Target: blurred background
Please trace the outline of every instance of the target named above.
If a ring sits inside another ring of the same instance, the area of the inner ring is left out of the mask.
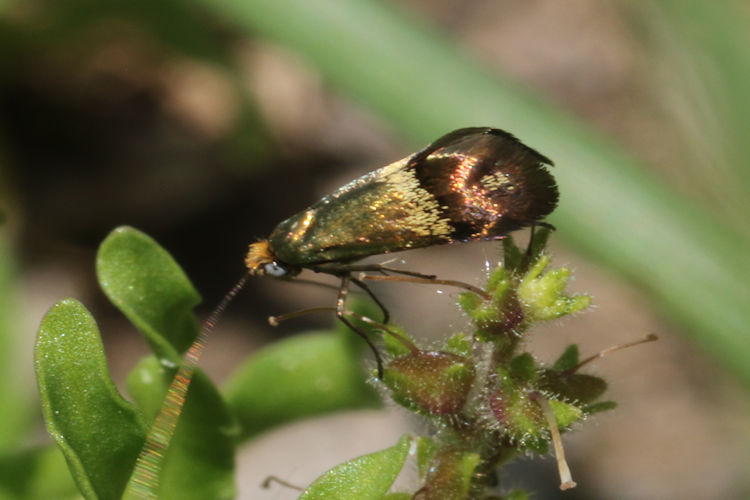
[[[275,0],[160,1],[2,0],[0,4],[0,433],[0,465],[19,450],[46,442],[33,376],[32,347],[40,318],[55,301],[71,295],[83,301],[99,322],[113,375],[118,385],[148,347],[98,289],[94,269],[96,247],[113,228],[126,223],[151,235],[178,260],[205,299],[198,312],[204,315],[242,274],[246,245],[269,234],[276,224],[353,178],[409,154],[444,133],[463,126],[493,126],[507,130],[555,161],[562,202],[550,221],[559,228],[552,241],[553,264],[574,268],[572,291],[594,295],[594,309],[534,332],[528,348],[549,362],[569,343],[579,343],[583,355],[655,332],[661,340],[602,359],[590,369],[610,382],[608,397],[621,405],[565,438],[577,490],[560,494],[553,460],[525,458],[507,470],[503,483],[536,491],[535,498],[746,498],[750,496],[750,330],[750,222],[750,140],[750,5],[742,1],[679,0],[461,0]],[[293,499],[295,492],[277,487],[262,492],[257,484],[270,473],[303,486],[337,462],[391,445],[413,423],[395,408],[326,416],[285,426],[247,443],[238,459],[237,480],[242,498]],[[323,288],[253,279],[210,340],[203,364],[219,383],[251,352],[278,337],[332,324],[329,316],[312,316],[271,329],[266,316],[331,302],[334,293]],[[377,288],[396,320],[415,336],[440,338],[449,327],[466,328],[453,291],[393,283]],[[479,284],[499,258],[498,244],[478,243],[401,253],[407,268]]]

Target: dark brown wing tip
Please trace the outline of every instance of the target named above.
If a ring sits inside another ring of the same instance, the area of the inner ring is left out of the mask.
[[[442,136],[428,145],[424,148],[413,155],[411,161],[416,162],[424,159],[432,153],[441,148],[451,144],[465,137],[482,134],[499,136],[517,144],[524,149],[540,163],[554,166],[554,162],[550,159],[522,142],[512,134],[501,129],[490,127],[466,127],[457,129]]]
[[[524,148],[527,152],[535,157],[539,162],[550,166],[554,166],[554,162],[550,159],[536,150],[528,146],[522,142],[512,134],[501,129],[486,127],[488,128],[484,128],[486,134],[500,136],[515,142]]]
[[[484,133],[499,137],[515,146],[522,153],[523,162],[530,167],[524,170],[524,178],[526,197],[529,202],[519,205],[519,211],[511,210],[510,215],[520,227],[534,224],[548,216],[557,206],[559,199],[559,191],[554,178],[545,165],[554,166],[553,161],[532,148],[524,144],[513,135],[500,129],[488,128]]]
[[[534,201],[533,206],[536,208],[531,212],[535,214],[535,219],[539,220],[550,214],[558,204],[559,198],[559,191],[553,176],[545,167],[542,166],[530,172],[526,180],[531,198]]]

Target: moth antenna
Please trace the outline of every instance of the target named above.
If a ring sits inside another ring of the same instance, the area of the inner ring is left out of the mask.
[[[566,460],[561,437],[555,416],[547,399],[539,393],[534,393],[530,395],[531,399],[537,403],[541,409],[548,424],[553,444],[561,483],[559,489],[564,490],[576,487],[576,483],[574,482],[568,465]]]
[[[243,288],[250,274],[248,271],[223,298],[202,325],[197,337],[186,352],[182,362],[169,387],[161,408],[153,423],[136,463],[126,494],[130,494],[140,498],[156,498],[160,472],[163,464],[164,454],[168,448],[179,418],[183,409],[188,389],[209,335],[214,329],[219,319],[229,304]]]
[[[568,376],[573,374],[583,366],[595,360],[615,352],[619,350],[658,340],[657,335],[650,333],[644,338],[634,341],[609,347],[581,361],[575,366],[562,372],[563,375]]]

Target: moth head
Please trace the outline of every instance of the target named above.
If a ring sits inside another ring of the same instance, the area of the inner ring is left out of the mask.
[[[299,269],[287,265],[279,261],[273,253],[267,240],[262,240],[250,245],[245,260],[245,264],[252,275],[267,275],[277,278],[290,277],[299,273]]]

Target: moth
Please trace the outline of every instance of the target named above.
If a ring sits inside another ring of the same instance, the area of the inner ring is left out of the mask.
[[[389,320],[387,310],[362,280],[353,273],[370,272],[411,276],[413,281],[420,280],[447,283],[434,277],[373,264],[356,265],[358,260],[369,256],[444,244],[504,238],[512,231],[539,223],[556,208],[559,194],[555,181],[546,166],[554,164],[548,158],[522,143],[509,133],[498,129],[474,127],[456,130],[443,136],[416,153],[355,179],[306,209],[281,222],[266,239],[251,244],[245,260],[249,274],[291,279],[305,269],[338,277],[341,281],[336,309],[337,317],[366,340],[375,354],[381,376],[382,364],[376,349],[367,336],[346,317],[344,305],[349,284],[353,283],[371,296],[384,312],[384,324]]]

